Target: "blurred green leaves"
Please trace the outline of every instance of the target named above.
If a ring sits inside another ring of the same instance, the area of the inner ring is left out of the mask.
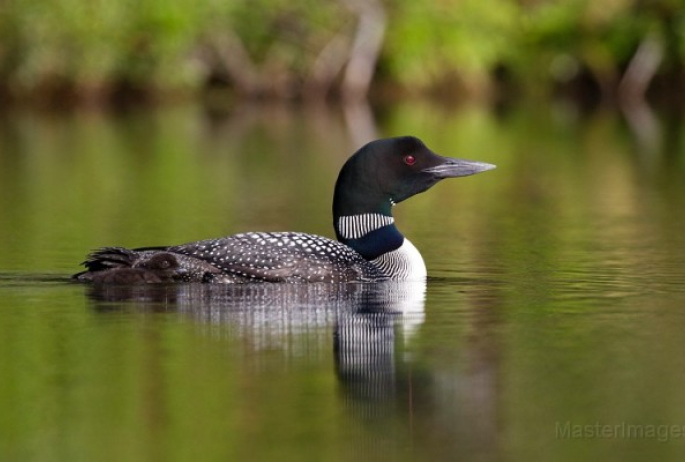
[[[0,85],[6,93],[22,96],[63,91],[99,98],[118,88],[130,86],[149,91],[198,90],[218,81],[237,92],[267,93],[285,97],[301,96],[319,85],[326,92],[340,86],[345,65],[351,58],[365,13],[363,3],[353,0],[318,2],[311,0],[210,0],[205,2],[148,0],[110,2],[102,0],[6,0],[0,3]],[[411,93],[446,87],[472,94],[487,94],[497,82],[502,70],[523,91],[545,92],[585,74],[604,91],[616,89],[640,44],[650,38],[664,51],[655,76],[671,73],[681,83],[685,44],[685,15],[678,0],[614,0],[599,2],[584,0],[443,0],[426,3],[404,0],[371,1],[387,15],[382,50],[377,58],[379,70],[374,81],[378,85],[391,84]]]

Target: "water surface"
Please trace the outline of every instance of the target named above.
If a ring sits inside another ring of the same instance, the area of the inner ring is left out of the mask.
[[[452,111],[414,103],[381,111],[373,125],[360,112],[248,107],[212,117],[194,106],[114,115],[87,113],[51,115],[19,112],[3,116],[0,131],[0,457],[4,460],[443,460],[679,460],[685,445],[685,152],[680,121],[657,119],[659,132],[650,136],[632,129],[619,114],[600,112],[585,117],[565,106],[519,108],[498,114],[475,106]],[[300,230],[331,236],[330,197],[338,168],[366,137],[416,134],[439,153],[496,163],[499,169],[472,177],[447,181],[395,208],[398,226],[422,252],[430,275],[426,285],[345,285],[213,287],[189,285],[100,290],[67,282],[88,250],[103,245],[143,246],[179,243],[248,230]]]

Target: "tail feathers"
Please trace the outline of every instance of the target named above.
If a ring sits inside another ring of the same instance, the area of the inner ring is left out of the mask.
[[[108,247],[98,249],[88,254],[87,259],[80,264],[85,266],[86,270],[73,275],[72,279],[85,281],[90,279],[89,276],[94,272],[115,268],[124,268],[131,267],[135,260],[136,256],[134,252],[128,249],[117,247]]]
[[[120,247],[104,247],[95,250],[88,255],[86,260],[82,264],[89,271],[98,271],[116,268],[126,268],[133,267],[151,251],[163,251],[167,249],[166,247],[146,247],[131,249]]]
[[[119,247],[105,247],[93,251],[82,264],[87,269],[72,276],[72,279],[84,282],[117,283],[122,284],[161,282],[175,280],[176,276],[184,275],[186,271],[180,267],[176,256],[166,251],[165,247],[154,247],[130,249]]]
[[[90,275],[95,272],[115,268],[131,268],[138,257],[135,251],[120,247],[105,247],[96,250],[87,255],[87,259],[80,264],[86,267],[86,270],[73,275],[71,279],[85,281],[90,280]]]
[[[130,249],[119,247],[105,247],[96,250],[90,253],[82,264],[86,270],[73,275],[72,279],[83,281],[92,281],[94,274],[101,274],[107,270],[133,268],[142,257],[138,250],[149,250],[147,249]]]
[[[132,267],[136,261],[141,257],[136,251],[120,247],[105,247],[96,250],[89,254],[86,260],[82,264],[89,271],[98,271],[115,268],[123,268]]]

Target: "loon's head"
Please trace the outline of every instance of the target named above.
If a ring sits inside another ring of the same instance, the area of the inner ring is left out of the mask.
[[[339,175],[335,188],[333,209],[335,217],[356,215],[366,213],[377,213],[390,216],[391,206],[428,189],[442,179],[466,176],[495,168],[492,164],[439,156],[433,152],[418,138],[409,136],[377,140],[369,143],[356,152],[344,165]]]

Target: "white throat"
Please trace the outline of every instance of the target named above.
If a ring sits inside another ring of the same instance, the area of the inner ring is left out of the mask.
[[[381,255],[371,262],[376,265],[393,280],[414,281],[425,280],[427,273],[426,267],[422,256],[413,244],[408,239],[404,238],[403,244],[395,250]]]

